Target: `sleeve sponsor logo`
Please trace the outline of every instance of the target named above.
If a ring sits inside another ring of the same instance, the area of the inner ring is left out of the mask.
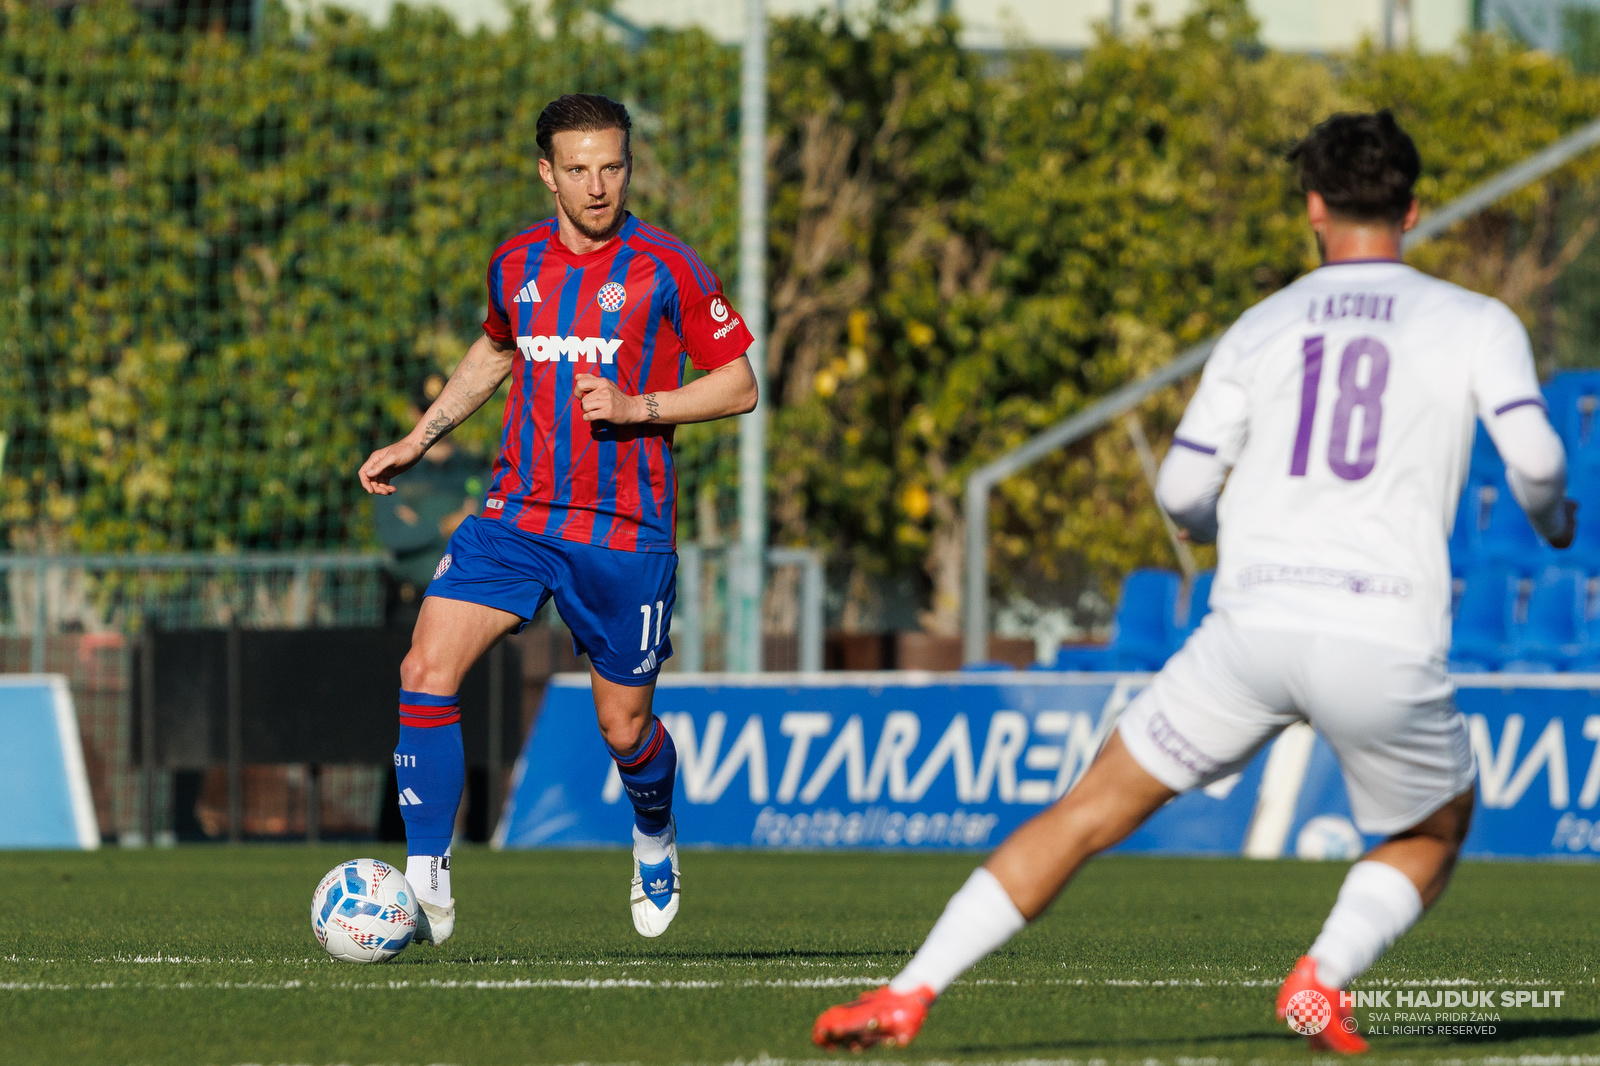
[[[710,314],[714,321],[720,323],[724,322],[728,319],[730,312],[730,308],[720,296],[712,298],[709,308]]]
[[[560,361],[564,356],[569,363],[582,361],[611,365],[624,341],[620,338],[611,339],[594,337],[518,336],[517,345],[525,361],[549,362]]]

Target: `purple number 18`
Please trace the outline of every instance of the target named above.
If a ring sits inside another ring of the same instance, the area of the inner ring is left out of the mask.
[[[1349,342],[1342,352],[1339,370],[1339,395],[1334,407],[1328,452],[1329,465],[1334,474],[1346,481],[1361,480],[1370,474],[1375,466],[1378,440],[1382,419],[1382,396],[1387,384],[1389,354],[1382,342],[1370,337],[1358,337]],[[1323,363],[1324,335],[1312,335],[1304,339],[1300,414],[1291,462],[1290,475],[1298,478],[1306,475]],[[1349,458],[1351,423],[1357,409],[1362,413],[1359,447],[1354,459]],[[1368,366],[1366,382],[1359,380],[1364,357]]]

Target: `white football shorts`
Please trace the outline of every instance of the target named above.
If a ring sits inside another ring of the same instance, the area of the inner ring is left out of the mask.
[[[1327,740],[1340,761],[1355,823],[1366,834],[1389,835],[1411,827],[1475,784],[1475,767],[1466,721],[1453,702],[1453,688],[1441,663],[1390,645],[1319,633],[1241,629],[1214,612],[1123,713],[1118,729],[1130,753],[1145,770],[1180,794],[1241,770],[1261,748],[1291,724],[1305,719]]]

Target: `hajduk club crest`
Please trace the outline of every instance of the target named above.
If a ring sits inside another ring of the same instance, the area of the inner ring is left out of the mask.
[[[611,281],[602,286],[598,293],[597,299],[602,309],[607,312],[616,312],[622,308],[627,298],[626,290],[623,285],[615,281]]]

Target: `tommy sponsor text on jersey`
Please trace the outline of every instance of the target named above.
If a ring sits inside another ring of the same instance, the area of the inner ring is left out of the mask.
[[[671,454],[673,427],[665,425],[613,425],[585,422],[573,388],[578,373],[607,377],[631,396],[680,388],[686,358],[705,371],[726,365],[744,354],[753,338],[722,292],[720,282],[687,245],[629,215],[616,238],[595,252],[579,255],[563,246],[552,218],[503,243],[493,254],[488,272],[489,305],[484,332],[502,345],[516,346],[500,456],[494,467],[484,515],[528,532],[630,551],[669,552],[674,549],[676,477]]]

